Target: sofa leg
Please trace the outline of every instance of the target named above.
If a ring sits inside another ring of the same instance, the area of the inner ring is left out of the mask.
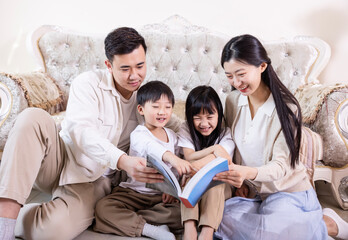
[[[340,207],[344,210],[348,210],[348,165],[345,166],[341,168],[334,168],[327,166],[318,166],[315,168],[314,175],[314,181],[319,180],[323,180],[328,182],[331,183],[331,187],[332,193],[336,201]]]

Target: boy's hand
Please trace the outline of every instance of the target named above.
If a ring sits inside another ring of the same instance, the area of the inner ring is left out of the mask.
[[[178,172],[181,177],[184,174],[188,174],[192,171],[192,167],[190,163],[176,156],[176,155],[169,151],[168,151],[164,153],[162,157],[163,161],[170,163]]]
[[[172,196],[168,194],[164,193],[162,195],[162,201],[163,203],[167,203],[169,204],[178,202],[179,200]]]
[[[192,170],[193,170],[191,164],[187,161],[179,158],[177,159],[172,159],[170,162],[170,163],[178,172],[180,176],[184,175],[185,174],[190,174]]]

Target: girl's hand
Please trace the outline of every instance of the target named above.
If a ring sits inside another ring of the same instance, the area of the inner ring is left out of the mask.
[[[168,194],[164,193],[162,195],[162,201],[163,203],[167,203],[169,204],[179,202],[177,201],[179,200],[174,197]]]
[[[249,193],[249,187],[245,184],[243,183],[241,187],[236,189],[235,194],[235,196],[244,197],[242,198],[247,198],[247,197]]]

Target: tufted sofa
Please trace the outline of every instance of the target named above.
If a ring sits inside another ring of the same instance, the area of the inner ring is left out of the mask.
[[[318,150],[312,165],[313,180],[325,180],[331,183],[334,197],[343,209],[348,209],[347,183],[348,179],[348,90],[346,85],[340,84],[327,86],[320,84],[318,77],[330,58],[330,47],[322,40],[314,37],[298,36],[292,39],[264,42],[275,69],[280,78],[288,89],[295,94],[301,105],[305,125],[321,135],[323,151]],[[34,31],[31,35],[31,45],[30,49],[41,67],[41,71],[24,74],[18,74],[0,73],[0,155],[2,151],[14,120],[18,114],[26,108],[32,106],[42,108],[51,113],[58,123],[64,118],[64,114],[69,94],[69,87],[74,78],[82,72],[93,69],[104,68],[105,57],[103,47],[103,41],[106,35],[87,35],[56,26],[42,26]],[[160,23],[146,25],[137,29],[144,36],[148,46],[147,59],[147,74],[145,82],[156,79],[164,82],[170,86],[174,93],[177,101],[175,112],[179,118],[183,120],[184,102],[188,93],[193,87],[203,84],[212,86],[218,93],[223,102],[231,89],[220,65],[220,56],[222,48],[231,36],[215,32],[200,26],[192,25],[180,16],[173,16]],[[311,148],[306,152],[311,159],[315,151]]]

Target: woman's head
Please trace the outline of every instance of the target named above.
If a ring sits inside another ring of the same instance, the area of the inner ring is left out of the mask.
[[[223,109],[221,101],[215,90],[211,87],[207,86],[199,86],[193,89],[192,89],[187,98],[186,103],[185,113],[187,121],[191,136],[193,140],[196,150],[200,150],[215,144],[216,140],[219,139],[223,128],[223,124],[224,118],[223,113]]]
[[[231,85],[244,95],[249,96],[261,91],[271,92],[274,100],[277,112],[282,128],[291,156],[291,166],[294,167],[299,161],[299,154],[301,135],[302,117],[299,103],[289,90],[283,85],[273,68],[270,60],[264,47],[258,39],[250,35],[242,35],[233,38],[227,43],[223,49],[221,60],[221,64],[225,71]],[[288,105],[295,105],[298,110],[296,115]]]
[[[233,87],[241,92],[241,94],[249,96],[258,91],[263,90],[268,91],[266,87],[262,80],[267,81],[268,79],[266,70],[271,61],[269,58],[265,49],[258,39],[250,35],[242,35],[233,38],[226,44],[223,50],[221,60],[221,64],[225,71],[227,77],[230,83]]]

